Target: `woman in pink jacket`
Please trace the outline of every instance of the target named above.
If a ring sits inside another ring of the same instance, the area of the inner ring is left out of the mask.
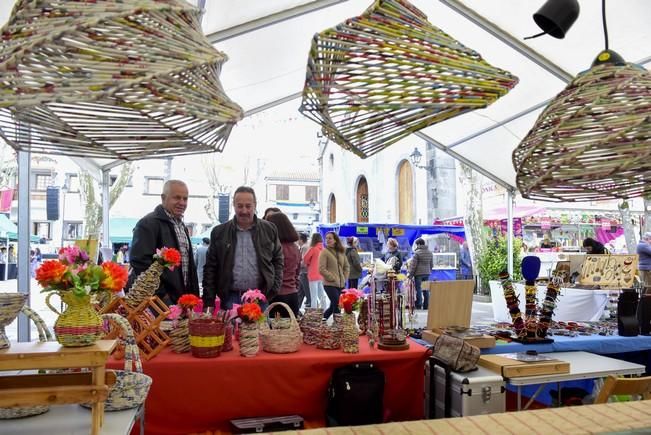
[[[326,300],[325,291],[323,285],[323,279],[319,271],[319,258],[320,254],[323,249],[322,236],[318,233],[314,233],[311,237],[310,249],[306,253],[303,259],[303,261],[307,269],[307,274],[311,299],[311,308],[325,308]]]

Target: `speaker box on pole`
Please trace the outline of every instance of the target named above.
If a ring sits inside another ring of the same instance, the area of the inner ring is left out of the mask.
[[[60,192],[59,187],[49,186],[51,187],[47,187],[46,194],[46,216],[48,221],[54,221],[59,220],[59,198]]]

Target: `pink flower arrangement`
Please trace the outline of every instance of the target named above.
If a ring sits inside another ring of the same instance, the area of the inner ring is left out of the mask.
[[[257,289],[250,289],[244,293],[241,298],[243,304],[246,303],[255,303],[259,304],[267,302],[267,299],[261,291]]]

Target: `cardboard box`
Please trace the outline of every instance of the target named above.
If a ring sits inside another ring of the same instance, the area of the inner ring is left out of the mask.
[[[427,330],[451,326],[457,326],[470,327],[473,297],[473,292],[475,281],[471,280],[456,280],[454,281],[429,281],[423,282],[422,289],[429,289],[430,294],[429,303],[427,325]]]
[[[488,335],[483,335],[478,337],[463,337],[464,341],[479,348],[490,348],[495,347],[496,343],[495,337]],[[436,339],[441,333],[441,329],[437,329],[433,330],[423,330],[422,335],[423,340],[427,341],[428,343],[433,344]]]
[[[509,378],[556,374],[562,374],[569,373],[570,369],[569,362],[557,360],[549,361],[527,362],[520,361],[508,358],[498,355],[481,355],[478,364],[479,365],[500,374],[505,378]]]

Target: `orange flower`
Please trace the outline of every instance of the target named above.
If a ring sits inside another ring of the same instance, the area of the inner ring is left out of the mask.
[[[245,303],[238,308],[238,314],[240,318],[244,321],[249,322],[255,322],[261,320],[263,316],[262,308],[256,303]]]
[[[56,260],[49,260],[42,263],[40,267],[36,271],[36,279],[43,288],[66,288],[69,283],[64,276],[67,270],[67,266]]]
[[[118,264],[113,262],[105,262],[101,265],[104,276],[99,286],[114,293],[120,292],[126,284],[128,279],[128,274],[125,268]]]
[[[181,296],[180,296],[177,302],[177,304],[181,306],[185,309],[191,309],[201,302],[201,299],[195,295],[191,294],[185,294]]]

